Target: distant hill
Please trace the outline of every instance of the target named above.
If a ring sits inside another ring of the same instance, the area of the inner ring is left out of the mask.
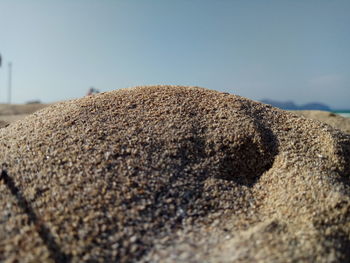
[[[271,106],[286,110],[314,110],[331,111],[331,109],[328,105],[321,103],[317,102],[313,102],[301,105],[297,105],[292,101],[284,101],[286,102],[272,100],[270,99],[264,99],[260,102],[267,104],[271,105]]]

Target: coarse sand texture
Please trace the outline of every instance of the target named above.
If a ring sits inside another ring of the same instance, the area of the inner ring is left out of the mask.
[[[350,136],[325,124],[304,118],[242,97],[196,87],[153,86],[119,90],[52,105],[0,130],[0,158],[2,165],[0,188],[0,262],[350,262]]]

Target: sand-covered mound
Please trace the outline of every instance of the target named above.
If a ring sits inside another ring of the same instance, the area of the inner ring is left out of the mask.
[[[296,114],[309,118],[323,122],[324,122],[336,128],[341,130],[346,133],[350,134],[350,118],[343,117],[334,113],[325,111],[319,111],[311,110],[313,111],[308,110],[305,110],[301,111],[294,111]]]
[[[0,130],[1,158],[3,166],[0,188],[0,260],[73,262],[282,262],[342,262],[350,260],[350,213],[349,168],[350,137],[326,125],[237,96],[199,88],[164,86],[160,87],[142,87],[111,92],[53,105]]]

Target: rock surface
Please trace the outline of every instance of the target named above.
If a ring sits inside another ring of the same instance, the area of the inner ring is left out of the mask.
[[[349,185],[350,163],[350,136],[323,124],[237,96],[195,87],[156,86],[119,90],[52,105],[0,130],[2,171],[0,185],[0,261],[39,262],[269,262],[342,262],[350,260],[350,196]]]

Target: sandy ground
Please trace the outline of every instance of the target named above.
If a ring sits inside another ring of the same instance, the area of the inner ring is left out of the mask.
[[[0,261],[13,262],[349,262],[350,258],[350,136],[326,124],[237,96],[196,87],[156,86],[119,90],[52,105],[0,129],[0,159],[2,163],[0,182]]]
[[[24,118],[34,112],[44,108],[52,104],[0,104],[0,128],[7,126],[11,123]],[[326,123],[330,125],[335,128],[339,129],[346,133],[350,133],[350,118],[346,118],[336,114],[330,112],[314,110],[306,110],[304,111],[291,111],[298,115],[315,120]]]
[[[350,134],[350,118],[343,117],[339,115],[330,112],[322,111],[292,111],[295,113],[304,117],[320,121],[328,124],[335,128],[339,129],[346,133]]]
[[[0,116],[22,115],[26,114],[30,114],[51,104],[0,104]]]
[[[37,111],[50,105],[51,104],[0,104],[0,128],[7,126],[11,123],[20,120],[33,113]]]

